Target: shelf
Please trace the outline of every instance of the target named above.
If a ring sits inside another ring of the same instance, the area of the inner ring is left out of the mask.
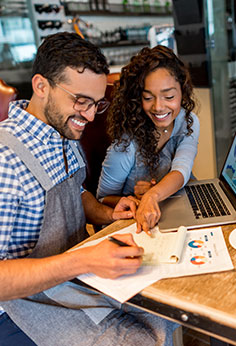
[[[172,14],[171,12],[167,13],[148,12],[122,12],[98,11],[71,11],[68,13],[67,11],[66,15],[77,16],[75,15],[88,16],[133,16],[160,16],[162,17],[167,16],[171,16]]]
[[[111,48],[116,47],[114,48],[123,47],[142,46],[145,46],[150,44],[149,41],[145,40],[146,41],[140,41],[134,40],[136,41],[122,41],[111,43],[99,44],[99,47],[102,48]]]
[[[172,12],[171,8],[151,6],[147,4],[133,5],[111,4],[106,4],[107,9],[102,8],[100,9],[94,8],[91,4],[83,2],[75,2],[71,1],[64,4],[65,10],[66,15],[77,16],[75,15],[98,16],[172,16]]]

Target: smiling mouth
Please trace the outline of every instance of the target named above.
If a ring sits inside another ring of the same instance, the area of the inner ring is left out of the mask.
[[[171,112],[167,112],[169,113],[161,114],[153,114],[154,117],[158,119],[163,119],[168,116]]]
[[[77,126],[84,127],[86,124],[86,122],[77,120],[78,119],[72,118],[71,117],[71,121],[77,125]]]

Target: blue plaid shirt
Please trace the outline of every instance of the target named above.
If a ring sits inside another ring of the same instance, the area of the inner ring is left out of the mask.
[[[42,224],[45,201],[45,192],[36,179],[24,164],[14,152],[0,142],[0,259],[8,259],[24,257],[30,253],[37,242]],[[46,171],[54,185],[59,184],[79,169],[79,165],[67,139],[62,139],[59,133],[53,128],[25,111],[28,104],[26,100],[12,102],[10,105],[9,114],[9,118],[0,123],[0,129],[3,128],[15,135],[31,152],[39,161]],[[63,147],[64,149],[68,163],[68,171],[66,173],[63,155]]]

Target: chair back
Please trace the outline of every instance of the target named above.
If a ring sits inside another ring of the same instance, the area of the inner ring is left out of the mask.
[[[107,83],[110,84],[114,84],[114,83],[117,79],[118,81],[120,77],[120,73],[118,72],[112,72],[114,73],[110,73],[107,77]]]
[[[109,137],[106,131],[106,121],[108,110],[103,113],[95,116],[94,121],[87,124],[83,132],[80,142],[85,155],[87,174],[84,186],[87,190],[96,195],[97,186],[102,166],[102,163],[105,157],[107,149],[111,142]],[[113,84],[107,84],[105,96],[110,102],[112,98]]]
[[[1,78],[0,81],[0,122],[8,117],[8,114],[9,102],[12,101],[16,99],[18,94],[17,89],[7,84]]]

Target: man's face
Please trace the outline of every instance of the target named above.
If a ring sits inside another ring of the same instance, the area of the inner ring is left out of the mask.
[[[79,73],[75,70],[67,67],[65,71],[66,78],[66,82],[62,82],[50,89],[44,111],[45,122],[53,127],[64,137],[71,139],[78,140],[81,136],[86,124],[91,121],[93,121],[96,113],[96,106],[94,105],[86,111],[80,110],[76,107],[74,108],[76,98],[70,94],[77,96],[82,94],[87,101],[86,97],[90,100],[94,100],[95,102],[104,98],[106,86],[107,78],[105,74],[99,75],[89,70],[85,70],[83,73]]]

